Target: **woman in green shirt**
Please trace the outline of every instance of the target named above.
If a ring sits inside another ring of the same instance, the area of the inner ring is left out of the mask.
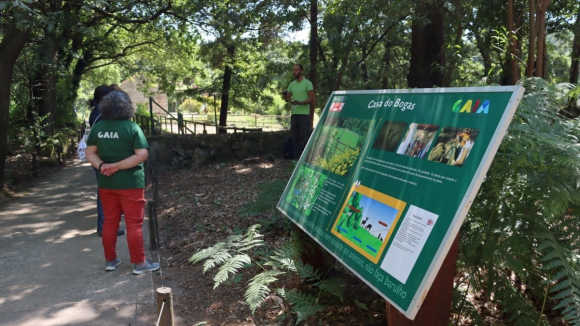
[[[102,240],[106,262],[105,271],[113,271],[121,262],[116,253],[117,232],[119,228],[121,212],[124,213],[127,230],[127,240],[131,261],[134,265],[133,274],[140,274],[146,271],[153,271],[159,269],[159,264],[146,259],[144,248],[142,229],[145,208],[144,189],[145,184],[143,162],[147,160],[149,146],[145,137],[139,126],[130,120],[135,113],[129,96],[124,91],[114,91],[105,96],[101,101],[99,108],[103,119],[91,129],[87,143],[86,156],[91,165],[99,170],[98,185],[105,218],[103,227]]]

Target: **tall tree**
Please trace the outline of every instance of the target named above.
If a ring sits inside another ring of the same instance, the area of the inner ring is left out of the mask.
[[[148,40],[140,43],[122,35],[135,33],[141,25],[148,24],[151,29],[162,27],[152,23],[171,8],[171,4],[151,1],[141,2],[130,0],[103,7],[89,3],[73,3],[60,0],[48,2],[44,12],[47,18],[46,22],[38,32],[35,51],[37,58],[36,70],[31,72],[33,76],[33,92],[34,106],[38,115],[46,117],[47,131],[54,131],[59,104],[62,110],[71,111],[82,74],[96,65],[110,64],[119,60],[144,44],[148,44],[156,40]],[[60,81],[67,84],[67,90],[57,102],[57,85]]]
[[[408,86],[412,88],[428,88],[436,86],[443,86],[443,74],[442,70],[445,65],[444,48],[444,36],[445,26],[443,5],[445,1],[437,0],[431,1],[422,1],[417,3],[415,16],[412,23],[412,30],[411,57],[408,78]]]
[[[537,50],[535,76],[539,77],[546,78],[546,73],[545,64],[547,60],[546,52],[545,50],[546,46],[545,42],[546,34],[546,13],[551,0],[538,0],[537,17],[537,42],[536,46]]]
[[[520,77],[520,73],[518,65],[517,60],[519,56],[518,49],[518,38],[516,34],[517,28],[514,19],[514,0],[508,0],[507,11],[507,22],[509,53],[508,59],[507,59],[509,67],[509,78],[505,80],[507,84],[514,85],[516,84]]]
[[[318,54],[318,46],[319,48],[318,39],[318,0],[310,0],[310,33],[309,52],[310,66],[309,79],[313,85],[314,91],[316,94],[317,86],[317,76]],[[310,128],[313,128],[314,110],[317,103],[310,103]]]
[[[576,17],[576,21],[574,29],[574,36],[572,49],[571,54],[571,59],[570,74],[569,83],[579,83],[580,67],[580,11],[579,9]]]
[[[9,114],[11,94],[11,83],[15,64],[30,35],[31,22],[25,9],[13,8],[9,8],[3,13],[10,15],[12,19],[5,19],[9,16],[4,15],[0,20],[0,24],[3,30],[3,37],[0,43],[0,56],[3,60],[0,60],[0,187],[4,186],[4,172],[6,159],[8,151],[7,136],[9,124]]]
[[[525,72],[526,77],[531,77],[534,75],[535,61],[535,44],[537,35],[536,20],[536,9],[535,11],[536,6],[535,4],[536,0],[529,0],[528,11],[529,9],[529,22],[530,28],[528,42],[528,52],[527,61],[526,74]]]
[[[221,65],[222,72],[220,119],[219,126],[220,133],[225,133],[228,111],[228,107],[231,94],[232,79],[238,73],[233,69],[237,61],[238,48],[245,43],[251,43],[257,39],[266,42],[270,39],[269,35],[274,35],[284,26],[280,18],[286,11],[285,7],[275,12],[272,0],[253,1],[247,0],[229,0],[224,2],[218,1],[208,3],[204,1],[195,1],[183,7],[192,17],[187,17],[180,13],[180,17],[200,30],[200,33],[212,38],[208,43],[213,45],[212,50],[208,55],[215,65]]]

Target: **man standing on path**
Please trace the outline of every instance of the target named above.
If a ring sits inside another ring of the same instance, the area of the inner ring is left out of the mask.
[[[291,112],[291,133],[294,144],[294,157],[298,158],[302,153],[303,150],[310,135],[311,130],[310,117],[311,113],[310,106],[315,104],[315,96],[312,83],[303,76],[303,66],[299,64],[295,64],[293,67],[293,77],[296,79],[290,83],[286,91],[283,93],[285,101],[292,103]]]

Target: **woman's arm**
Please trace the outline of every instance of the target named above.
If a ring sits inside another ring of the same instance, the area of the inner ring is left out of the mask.
[[[148,156],[148,149],[144,148],[140,149],[136,149],[133,155],[121,161],[114,163],[106,163],[102,165],[100,170],[102,174],[109,176],[115,173],[120,170],[130,169],[147,160]]]
[[[90,146],[87,146],[86,150],[85,148],[85,153],[87,160],[93,167],[98,169],[100,164],[104,161],[98,156],[98,151],[97,146],[93,145]]]

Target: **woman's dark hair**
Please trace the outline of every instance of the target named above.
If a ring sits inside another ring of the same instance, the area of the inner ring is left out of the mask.
[[[106,95],[102,100],[99,105],[99,109],[103,118],[109,120],[116,120],[131,119],[134,115],[135,110],[134,109],[130,98],[128,94],[123,91],[113,91]]]
[[[113,91],[115,89],[111,87],[103,84],[95,88],[93,98],[90,102],[90,107],[93,107],[99,104],[102,99],[108,94]]]

